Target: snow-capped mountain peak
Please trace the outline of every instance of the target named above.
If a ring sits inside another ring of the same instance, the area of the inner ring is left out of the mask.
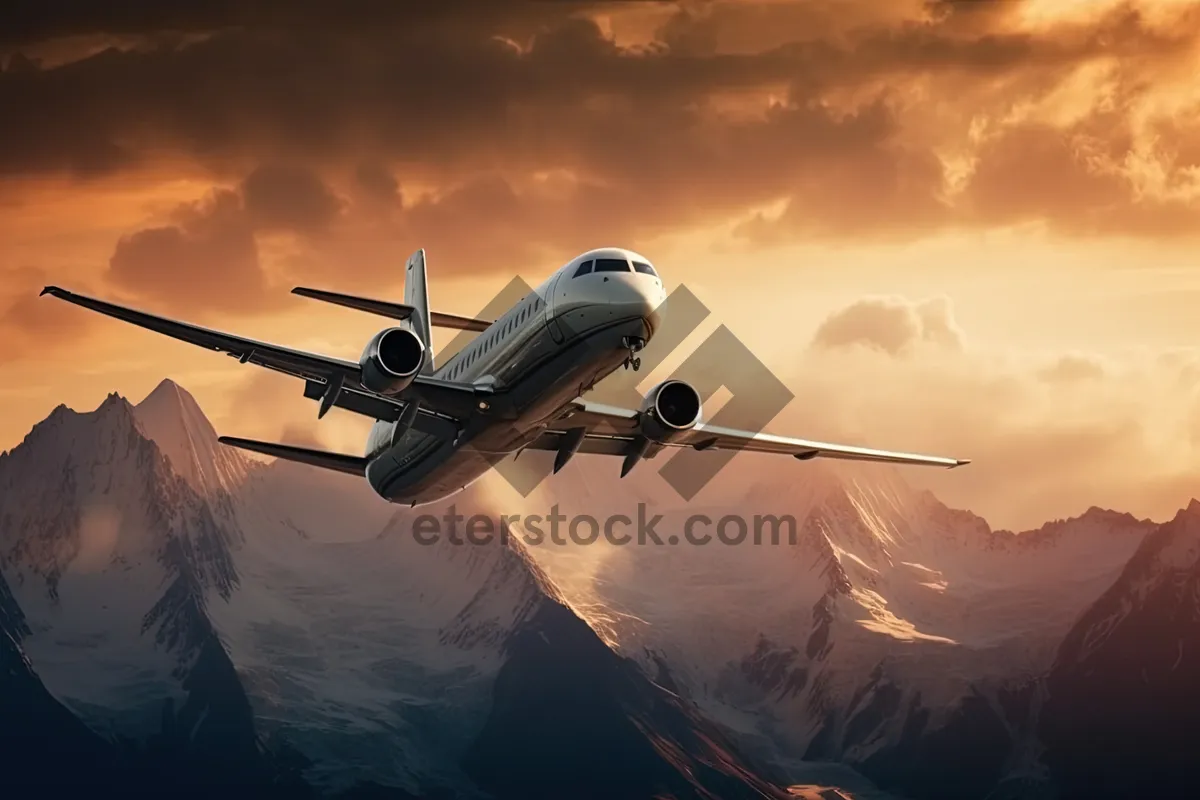
[[[171,380],[165,379],[134,408],[134,416],[145,435],[156,443],[176,471],[195,489],[203,493],[232,492],[244,481],[251,468],[251,463],[240,451],[218,444],[216,431],[191,394]]]
[[[1128,562],[1115,583],[1099,598],[1065,642],[1059,658],[1083,662],[1102,649],[1109,638],[1123,626],[1131,616],[1143,614],[1148,605],[1169,605],[1190,618],[1200,621],[1200,501],[1193,499],[1186,508],[1180,510],[1172,520],[1160,526],[1146,537]]]
[[[1154,524],[1098,508],[1025,534],[993,530],[984,519],[968,511],[949,508],[930,492],[911,488],[893,467],[805,464],[801,479],[755,472],[752,483],[716,510],[750,519],[759,515],[792,516],[797,536],[734,546],[620,548],[604,560],[584,592],[574,588],[572,598],[612,610],[609,636],[649,669],[666,664],[675,685],[708,713],[748,736],[801,758],[842,758],[861,765],[894,748],[912,746],[923,734],[950,724],[974,725],[1009,686],[1041,674],[1053,662],[1056,645],[1084,609],[1111,584]],[[667,517],[671,533],[685,520]],[[557,578],[553,558],[547,558],[551,576]]]
[[[1156,562],[1166,569],[1179,570],[1194,570],[1200,560],[1200,502],[1193,498],[1187,507],[1178,512],[1175,518],[1161,529],[1159,533],[1148,540],[1147,547],[1157,547]]]
[[[31,431],[20,445],[0,459],[0,565],[28,622],[23,647],[48,688],[95,726],[152,731],[163,720],[162,702],[188,696],[186,682],[200,655],[213,649],[214,635],[205,611],[210,596],[228,599],[238,581],[231,550],[240,533],[170,464],[156,443],[147,438],[133,407],[118,394],[110,394],[94,411],[79,413],[61,406]],[[89,662],[88,681],[78,681],[79,658]]]

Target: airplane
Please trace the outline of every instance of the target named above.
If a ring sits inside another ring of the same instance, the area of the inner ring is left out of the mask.
[[[593,403],[583,397],[597,382],[622,367],[639,369],[641,352],[660,325],[660,307],[666,296],[661,277],[648,259],[632,250],[602,247],[574,257],[495,321],[429,311],[425,251],[420,249],[407,260],[403,304],[302,287],[293,288],[294,294],[397,320],[370,339],[357,362],[300,351],[172,320],[51,286],[40,292],[126,322],[305,380],[304,396],[318,401],[318,419],[335,406],[374,419],[363,457],[228,436],[219,437],[221,443],[270,456],[365,477],[375,492],[388,501],[413,506],[436,502],[465,488],[503,458],[527,449],[555,452],[555,474],[579,452],[622,457],[621,478],[639,462],[669,447],[781,453],[802,460],[818,457],[952,468],[969,463],[965,460],[861,448],[719,427],[702,421],[701,395],[689,382],[668,378],[649,391],[638,410]],[[478,336],[439,367],[430,351],[432,326],[476,332]]]

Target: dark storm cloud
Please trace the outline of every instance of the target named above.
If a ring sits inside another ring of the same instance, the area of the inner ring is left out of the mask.
[[[9,71],[0,76],[0,104],[20,123],[0,131],[0,171],[19,172],[74,168],[78,163],[121,166],[133,151],[149,157],[166,148],[220,166],[223,159],[259,159],[266,154],[326,159],[369,150],[429,171],[516,159],[517,165],[537,163],[538,155],[521,135],[533,125],[549,140],[592,124],[615,130],[632,114],[661,110],[660,123],[712,90],[753,87],[764,81],[787,79],[797,66],[784,54],[679,58],[666,51],[631,53],[619,50],[588,20],[567,18],[541,30],[527,53],[483,30],[454,37],[431,35],[417,27],[364,29],[352,37],[304,30],[286,33],[253,29],[224,30],[186,45],[123,50],[114,48],[52,69]],[[670,138],[682,131],[659,127],[655,138]],[[588,108],[597,99],[610,101],[615,107]]]
[[[518,164],[545,166],[526,143],[526,127],[536,126],[568,151],[584,125],[615,131],[636,112],[656,123],[652,143],[689,136],[688,125],[712,124],[712,119],[684,113],[714,92],[749,89],[783,81],[802,91],[796,102],[807,102],[823,87],[857,82],[906,70],[950,69],[1003,70],[1030,62],[1059,66],[1094,54],[1101,45],[1118,54],[1123,43],[1161,50],[1166,44],[1127,20],[1128,35],[1096,38],[1080,33],[1060,41],[1002,32],[958,37],[929,22],[865,27],[850,38],[797,41],[754,52],[690,54],[663,46],[638,51],[620,50],[590,20],[577,16],[583,3],[515,3],[508,12],[459,13],[471,4],[455,3],[439,14],[414,5],[411,21],[394,10],[375,17],[347,12],[334,19],[323,10],[331,6],[251,4],[245,12],[219,3],[207,14],[163,11],[146,15],[144,25],[213,26],[207,38],[185,44],[158,43],[148,48],[112,49],[52,69],[7,71],[0,78],[0,104],[19,122],[0,133],[0,168],[9,171],[121,168],[137,153],[147,157],[164,147],[214,162],[224,157],[260,158],[268,153],[326,159],[366,147],[413,165],[460,166],[516,158]],[[510,29],[537,32],[527,53],[498,38]],[[727,4],[716,4],[722,15],[750,14]],[[122,29],[122,20],[141,17],[117,13],[108,28]],[[106,27],[85,15],[95,31]]]
[[[201,312],[212,309],[260,309],[278,304],[283,298],[269,291],[259,255],[258,234],[284,232],[303,238],[325,234],[343,209],[343,201],[313,171],[296,166],[268,164],[255,169],[234,189],[217,189],[198,202],[182,204],[171,213],[169,224],[145,228],[120,238],[110,259],[106,279],[126,292],[149,298],[168,307]]]
[[[170,309],[181,308],[193,309],[228,308],[231,304],[254,308],[263,302],[263,278],[254,231],[247,218],[241,197],[232,191],[222,189],[200,203],[181,207],[175,211],[176,223],[143,229],[120,239],[109,262],[108,280],[130,293],[150,298]]]
[[[3,283],[0,287],[0,357],[0,363],[7,363],[37,354],[48,349],[77,339],[93,321],[85,315],[76,314],[63,303],[47,303],[37,295],[43,287],[52,281],[45,271],[32,268],[19,268],[5,272]]]
[[[974,120],[1003,117],[1013,106],[1042,99],[1069,79],[1076,67],[1103,58],[1120,58],[1124,84],[1151,87],[1156,64],[1177,63],[1200,31],[1194,12],[1170,27],[1154,26],[1133,6],[1040,30],[1014,27],[1014,4],[908,0],[899,4],[722,2],[663,6],[656,39],[647,47],[621,48],[590,14],[620,14],[628,3],[315,3],[116,4],[57,3],[25,6],[0,39],[32,52],[49,38],[88,34],[144,38],[43,69],[13,55],[0,79],[0,104],[15,122],[0,128],[0,174],[65,171],[84,176],[190,160],[230,184],[265,162],[294,163],[351,174],[349,193],[363,211],[375,197],[390,209],[391,239],[448,237],[463,259],[513,239],[519,248],[564,248],[599,228],[615,239],[699,224],[787,198],[787,210],[779,220],[753,220],[741,232],[763,241],[813,234],[907,233],[930,226],[1064,218],[1064,229],[1084,230],[1101,202],[1130,212],[1100,217],[1124,230],[1190,230],[1195,210],[1186,205],[1132,207],[1136,193],[1128,182],[1075,157],[1077,133],[1060,129],[1001,132],[982,146],[973,182],[958,199],[950,198],[941,156],[944,144],[966,141]],[[248,178],[243,198],[257,228],[332,229],[350,209],[315,185],[288,184],[304,175],[277,173]],[[1024,187],[1012,177],[1027,144],[1041,172]],[[400,211],[400,185],[436,186],[437,192]],[[1104,137],[1121,146],[1130,106],[1121,105]],[[742,114],[722,111],[719,98],[748,105]],[[533,186],[533,174],[570,176]]]
[[[401,203],[403,198],[399,182],[395,175],[384,165],[377,162],[364,162],[357,166],[354,173],[354,185],[357,191],[370,202],[393,206]]]
[[[533,21],[561,14],[564,6],[585,7],[592,4],[562,0],[558,2],[528,2],[521,0],[499,3],[488,0],[440,0],[431,3],[420,0],[344,0],[335,4],[319,0],[182,0],[178,2],[158,2],[154,0],[110,0],[101,4],[87,0],[9,0],[0,19],[0,44],[28,44],[55,38],[93,34],[118,35],[205,31],[229,28],[256,28],[279,30],[355,31],[374,26],[403,25],[430,28],[447,26],[487,26]]]
[[[308,169],[284,165],[265,165],[254,170],[243,180],[242,197],[250,221],[257,229],[314,232],[328,228],[342,209],[342,202],[318,176]]]

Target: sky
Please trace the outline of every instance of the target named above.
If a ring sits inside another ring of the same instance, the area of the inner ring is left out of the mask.
[[[796,395],[768,431],[973,459],[968,469],[905,472],[911,481],[1002,526],[1022,529],[1100,505],[1162,520],[1200,491],[1200,82],[1200,3],[1184,0],[708,0],[704,2],[342,2],[173,3],[49,0],[3,12],[0,40],[0,343],[0,448],[11,448],[59,403],[90,410],[113,390],[137,401],[167,376],[191,390],[222,433],[361,451],[366,422],[337,410],[320,422],[297,382],[36,295],[48,283],[209,326],[354,359],[380,320],[289,295],[296,284],[399,299],[406,256],[426,247],[435,309],[476,314],[516,275],[533,285],[580,251],[607,244],[635,248],[655,262],[669,289],[686,286],[712,311],[705,330],[727,325]]]

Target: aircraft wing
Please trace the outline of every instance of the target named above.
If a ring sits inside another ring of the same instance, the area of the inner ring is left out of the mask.
[[[225,353],[238,359],[242,363],[252,363],[290,375],[325,384],[331,381],[341,381],[344,387],[379,401],[399,407],[408,402],[419,401],[422,408],[459,418],[468,416],[477,404],[479,395],[490,394],[490,389],[419,375],[404,392],[394,397],[385,397],[373,393],[362,384],[360,367],[357,363],[292,349],[154,315],[71,292],[55,286],[47,286],[41,292],[74,304],[207,349]]]
[[[782,454],[805,460],[818,457],[900,464],[934,466],[952,468],[968,464],[968,460],[881,450],[745,431],[700,422],[680,438],[665,445],[672,447],[690,447],[697,450],[718,449]],[[577,452],[620,455],[628,453],[640,436],[638,412],[617,407],[580,400],[544,434],[531,444],[530,449],[558,450],[567,430],[574,428],[584,428],[587,432]]]

